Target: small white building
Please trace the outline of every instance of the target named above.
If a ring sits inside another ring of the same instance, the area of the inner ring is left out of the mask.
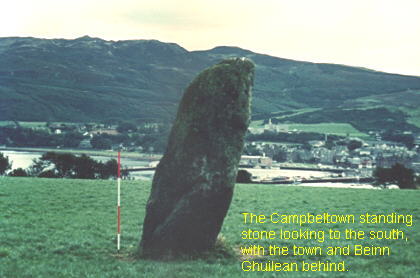
[[[288,125],[286,124],[273,124],[271,120],[271,118],[269,118],[269,122],[268,123],[264,125],[264,130],[268,131],[277,132],[288,132],[289,130]]]
[[[262,168],[271,168],[272,164],[272,160],[270,157],[262,156],[252,156],[243,155],[241,158],[239,165],[243,167]]]

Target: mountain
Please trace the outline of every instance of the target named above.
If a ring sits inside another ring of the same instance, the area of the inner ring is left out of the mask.
[[[253,113],[255,118],[264,119],[281,114],[283,119],[290,121],[303,121],[292,117],[314,111],[327,112],[322,121],[334,120],[334,114],[352,110],[354,112],[372,109],[383,108],[388,111],[387,117],[393,117],[392,113],[406,120],[408,128],[420,127],[418,106],[420,106],[420,77],[405,76],[340,65],[294,61],[256,53],[240,48],[223,46],[204,51],[189,51],[176,44],[150,40],[109,41],[85,36],[74,40],[25,38],[18,37],[0,38],[0,120],[41,121],[66,121],[75,122],[88,121],[153,119],[167,121],[173,118],[179,100],[184,89],[198,72],[224,58],[242,56],[252,59],[256,64],[256,75],[253,102]],[[407,96],[410,100],[410,105],[400,105]],[[289,113],[291,117],[283,117]]]

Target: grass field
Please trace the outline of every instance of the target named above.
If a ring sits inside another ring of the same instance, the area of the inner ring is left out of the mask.
[[[252,121],[249,126],[249,127],[256,128],[260,128],[264,126],[264,120],[255,120],[257,121]]]
[[[28,128],[42,129],[46,129],[46,122],[25,122],[19,121],[19,124],[21,127]],[[16,125],[14,121],[0,121],[0,126]]]
[[[388,94],[374,95],[348,100],[344,102],[344,107],[363,107],[368,108],[381,107],[385,107],[391,111],[399,110],[407,114],[407,122],[416,126],[420,128],[420,109],[418,109],[418,104],[420,100],[420,90],[408,90]]]
[[[12,125],[15,123],[12,121],[0,121],[0,127],[5,126]]]
[[[345,123],[320,123],[316,124],[289,124],[289,130],[299,130],[305,132],[315,132],[319,133],[337,135],[341,136],[345,136],[348,134],[353,137],[368,137],[369,135],[361,132],[354,128],[351,124]]]
[[[214,254],[209,258],[163,262],[133,259],[131,255],[136,249],[144,216],[144,210],[150,187],[150,182],[130,181],[122,181],[122,252],[117,255],[115,238],[116,224],[116,196],[115,181],[98,181],[0,177],[0,277],[163,277],[167,278],[176,277],[328,277],[419,277],[420,231],[417,223],[408,231],[409,241],[390,241],[392,256],[369,256],[331,257],[331,261],[345,260],[350,271],[344,273],[314,272],[275,273],[271,272],[242,272],[239,258],[227,258],[219,257]],[[238,184],[236,188],[231,207],[222,229],[225,244],[235,249],[246,243],[241,240],[241,230],[259,227],[243,224],[241,212],[254,212],[263,214],[280,213],[369,213],[388,213],[393,212],[414,214],[414,222],[418,221],[420,214],[419,203],[420,191],[406,190],[379,190],[283,187]],[[305,256],[297,258],[287,257],[282,260],[324,260],[328,258],[324,255],[319,257]],[[351,228],[367,230],[374,227],[352,224]],[[278,240],[277,245],[291,245],[290,241]],[[265,229],[279,229],[278,224],[270,224]],[[389,224],[379,224],[380,229],[390,229]],[[295,243],[305,246],[311,244],[301,240]],[[350,244],[361,244],[359,240],[351,240]],[[337,224],[327,228],[342,229]],[[337,240],[336,245],[348,244]],[[321,223],[316,228],[325,228]],[[404,230],[405,226],[397,226]]]
[[[289,132],[295,130],[305,132],[314,132],[324,134],[329,134],[341,136],[346,136],[348,135],[353,137],[368,138],[369,135],[360,131],[355,128],[350,124],[346,123],[328,123],[306,124],[293,123],[291,124],[287,124]],[[250,127],[256,128],[263,127],[263,120],[259,120],[255,121],[252,121]]]
[[[267,120],[269,118],[273,119],[274,118],[280,120],[286,117],[294,116],[306,113],[316,111],[321,109],[318,108],[302,108],[304,109],[300,109],[287,111],[288,112],[287,114],[278,116],[278,115],[283,113],[286,111],[277,112],[272,112],[270,116],[267,116]],[[264,120],[255,120],[250,123],[250,127],[263,127],[264,125]]]

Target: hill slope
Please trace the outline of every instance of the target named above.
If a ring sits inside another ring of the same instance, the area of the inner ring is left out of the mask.
[[[150,182],[124,180],[123,185],[123,204],[121,252],[116,252],[115,193],[115,182],[111,180],[95,180],[16,178],[5,177],[0,179],[0,277],[7,277],[148,277],[274,277],[272,272],[250,272],[245,275],[241,268],[241,258],[230,258],[222,253],[195,260],[177,258],[173,261],[134,260],[130,255],[135,252],[138,245],[145,212],[145,208],[150,191]],[[344,260],[349,270],[345,275],[338,273],[315,273],[314,277],[343,277],[350,278],[367,277],[415,277],[418,270],[418,257],[420,229],[415,225],[408,227],[404,224],[359,224],[357,220],[354,224],[306,224],[302,226],[296,224],[244,224],[241,212],[250,212],[268,215],[274,212],[299,215],[328,213],[333,214],[354,214],[356,219],[363,213],[378,214],[388,214],[395,211],[401,214],[412,214],[416,221],[420,216],[418,208],[419,190],[379,190],[301,187],[297,186],[277,186],[246,184],[238,184],[227,216],[224,221],[221,233],[223,246],[239,251],[241,246],[258,244],[266,247],[270,244],[292,248],[296,246],[343,246],[360,244],[366,246],[390,246],[391,256],[329,256],[324,253],[319,256],[274,256],[258,257],[263,262],[275,261],[288,262],[305,260],[309,262],[326,261],[339,262]],[[250,229],[256,230],[279,231],[280,228],[290,230],[325,230],[325,242],[321,243],[314,239],[282,240],[241,240],[242,231]],[[374,230],[389,231],[394,228],[404,231],[409,240],[380,240],[358,239],[346,240],[343,235],[340,240],[330,240],[327,235],[329,229],[340,231],[342,236],[347,228],[364,231]],[[285,277],[313,277],[308,272],[293,272]]]
[[[375,106],[383,106],[392,110],[389,100],[409,91],[415,108],[420,104],[420,78],[385,73],[339,65],[301,62],[254,53],[250,51],[234,47],[217,47],[211,50],[190,52],[176,44],[159,42],[154,40],[108,41],[96,38],[84,37],[74,40],[23,38],[0,38],[0,120],[53,121],[100,121],[108,119],[143,119],[147,118],[167,120],[173,117],[179,100],[183,90],[199,71],[227,57],[236,56],[245,56],[252,59],[256,64],[256,77],[253,104],[253,113],[269,117],[271,113],[310,108],[338,109],[342,106],[348,109],[359,106],[367,99],[384,99],[386,103],[376,102]],[[404,111],[409,115],[417,115],[414,107]]]

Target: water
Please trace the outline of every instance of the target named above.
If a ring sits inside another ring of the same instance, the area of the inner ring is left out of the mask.
[[[321,178],[329,177],[332,173],[328,172],[320,171],[314,171],[296,170],[274,169],[254,169],[252,168],[248,169],[244,169],[251,173],[255,180],[262,180],[266,179],[268,180],[273,178],[280,177],[292,179],[294,178],[299,179],[304,178],[308,179],[312,177]]]
[[[22,151],[4,150],[0,150],[4,155],[9,157],[9,161],[13,162],[12,163],[12,170],[14,169],[21,168],[25,169],[31,166],[34,159],[38,159],[42,156],[43,152],[30,152]],[[131,158],[121,158],[121,164],[125,167],[146,167],[149,165],[149,161],[144,161],[138,160]],[[130,172],[130,177],[135,179],[146,180],[151,180],[153,177],[154,171],[143,171],[139,172]],[[101,162],[105,162],[113,158],[112,157],[102,156],[88,155],[92,158],[96,160]]]
[[[285,170],[273,169],[245,169],[253,174],[251,175],[258,177],[258,180],[263,179],[268,179],[279,176],[292,178],[294,177],[298,178],[323,177],[327,177],[330,173],[318,171]],[[41,158],[42,152],[31,152],[7,150],[0,150],[4,155],[8,156],[12,163],[12,169],[21,168],[25,169],[29,167],[32,163],[33,159]],[[121,158],[121,164],[125,167],[147,167],[150,163],[147,161],[137,160],[133,158]],[[130,176],[135,179],[151,180],[153,177],[154,171],[141,171],[139,172],[130,172]],[[90,157],[98,161],[105,162],[113,158],[112,157],[102,156],[98,156],[92,155]]]
[[[2,152],[6,157],[7,155],[9,159],[12,163],[12,169],[23,168],[23,169],[27,168],[32,164],[33,160],[39,158],[42,154],[43,153],[34,152],[14,151],[1,150],[0,152]]]
[[[290,179],[299,179],[304,178],[308,179],[312,177],[324,178],[329,176],[333,173],[328,172],[318,171],[288,170],[278,169],[244,169],[251,173],[255,180],[261,180],[279,177],[286,177]],[[21,168],[28,168],[32,163],[34,159],[40,158],[43,152],[30,152],[22,151],[0,150],[5,156],[8,156],[10,161],[12,161],[12,169]],[[374,188],[370,185],[334,183],[327,183],[325,184],[301,184],[301,186],[332,187],[338,187],[342,188],[346,187],[357,188]],[[122,158],[121,162],[124,167],[145,167],[149,166],[149,162],[135,159],[133,158]],[[130,172],[130,177],[139,180],[146,180],[150,181],[153,179],[154,171],[142,171],[138,172]],[[105,162],[113,158],[112,157],[102,156],[94,156],[89,156],[98,161]]]

